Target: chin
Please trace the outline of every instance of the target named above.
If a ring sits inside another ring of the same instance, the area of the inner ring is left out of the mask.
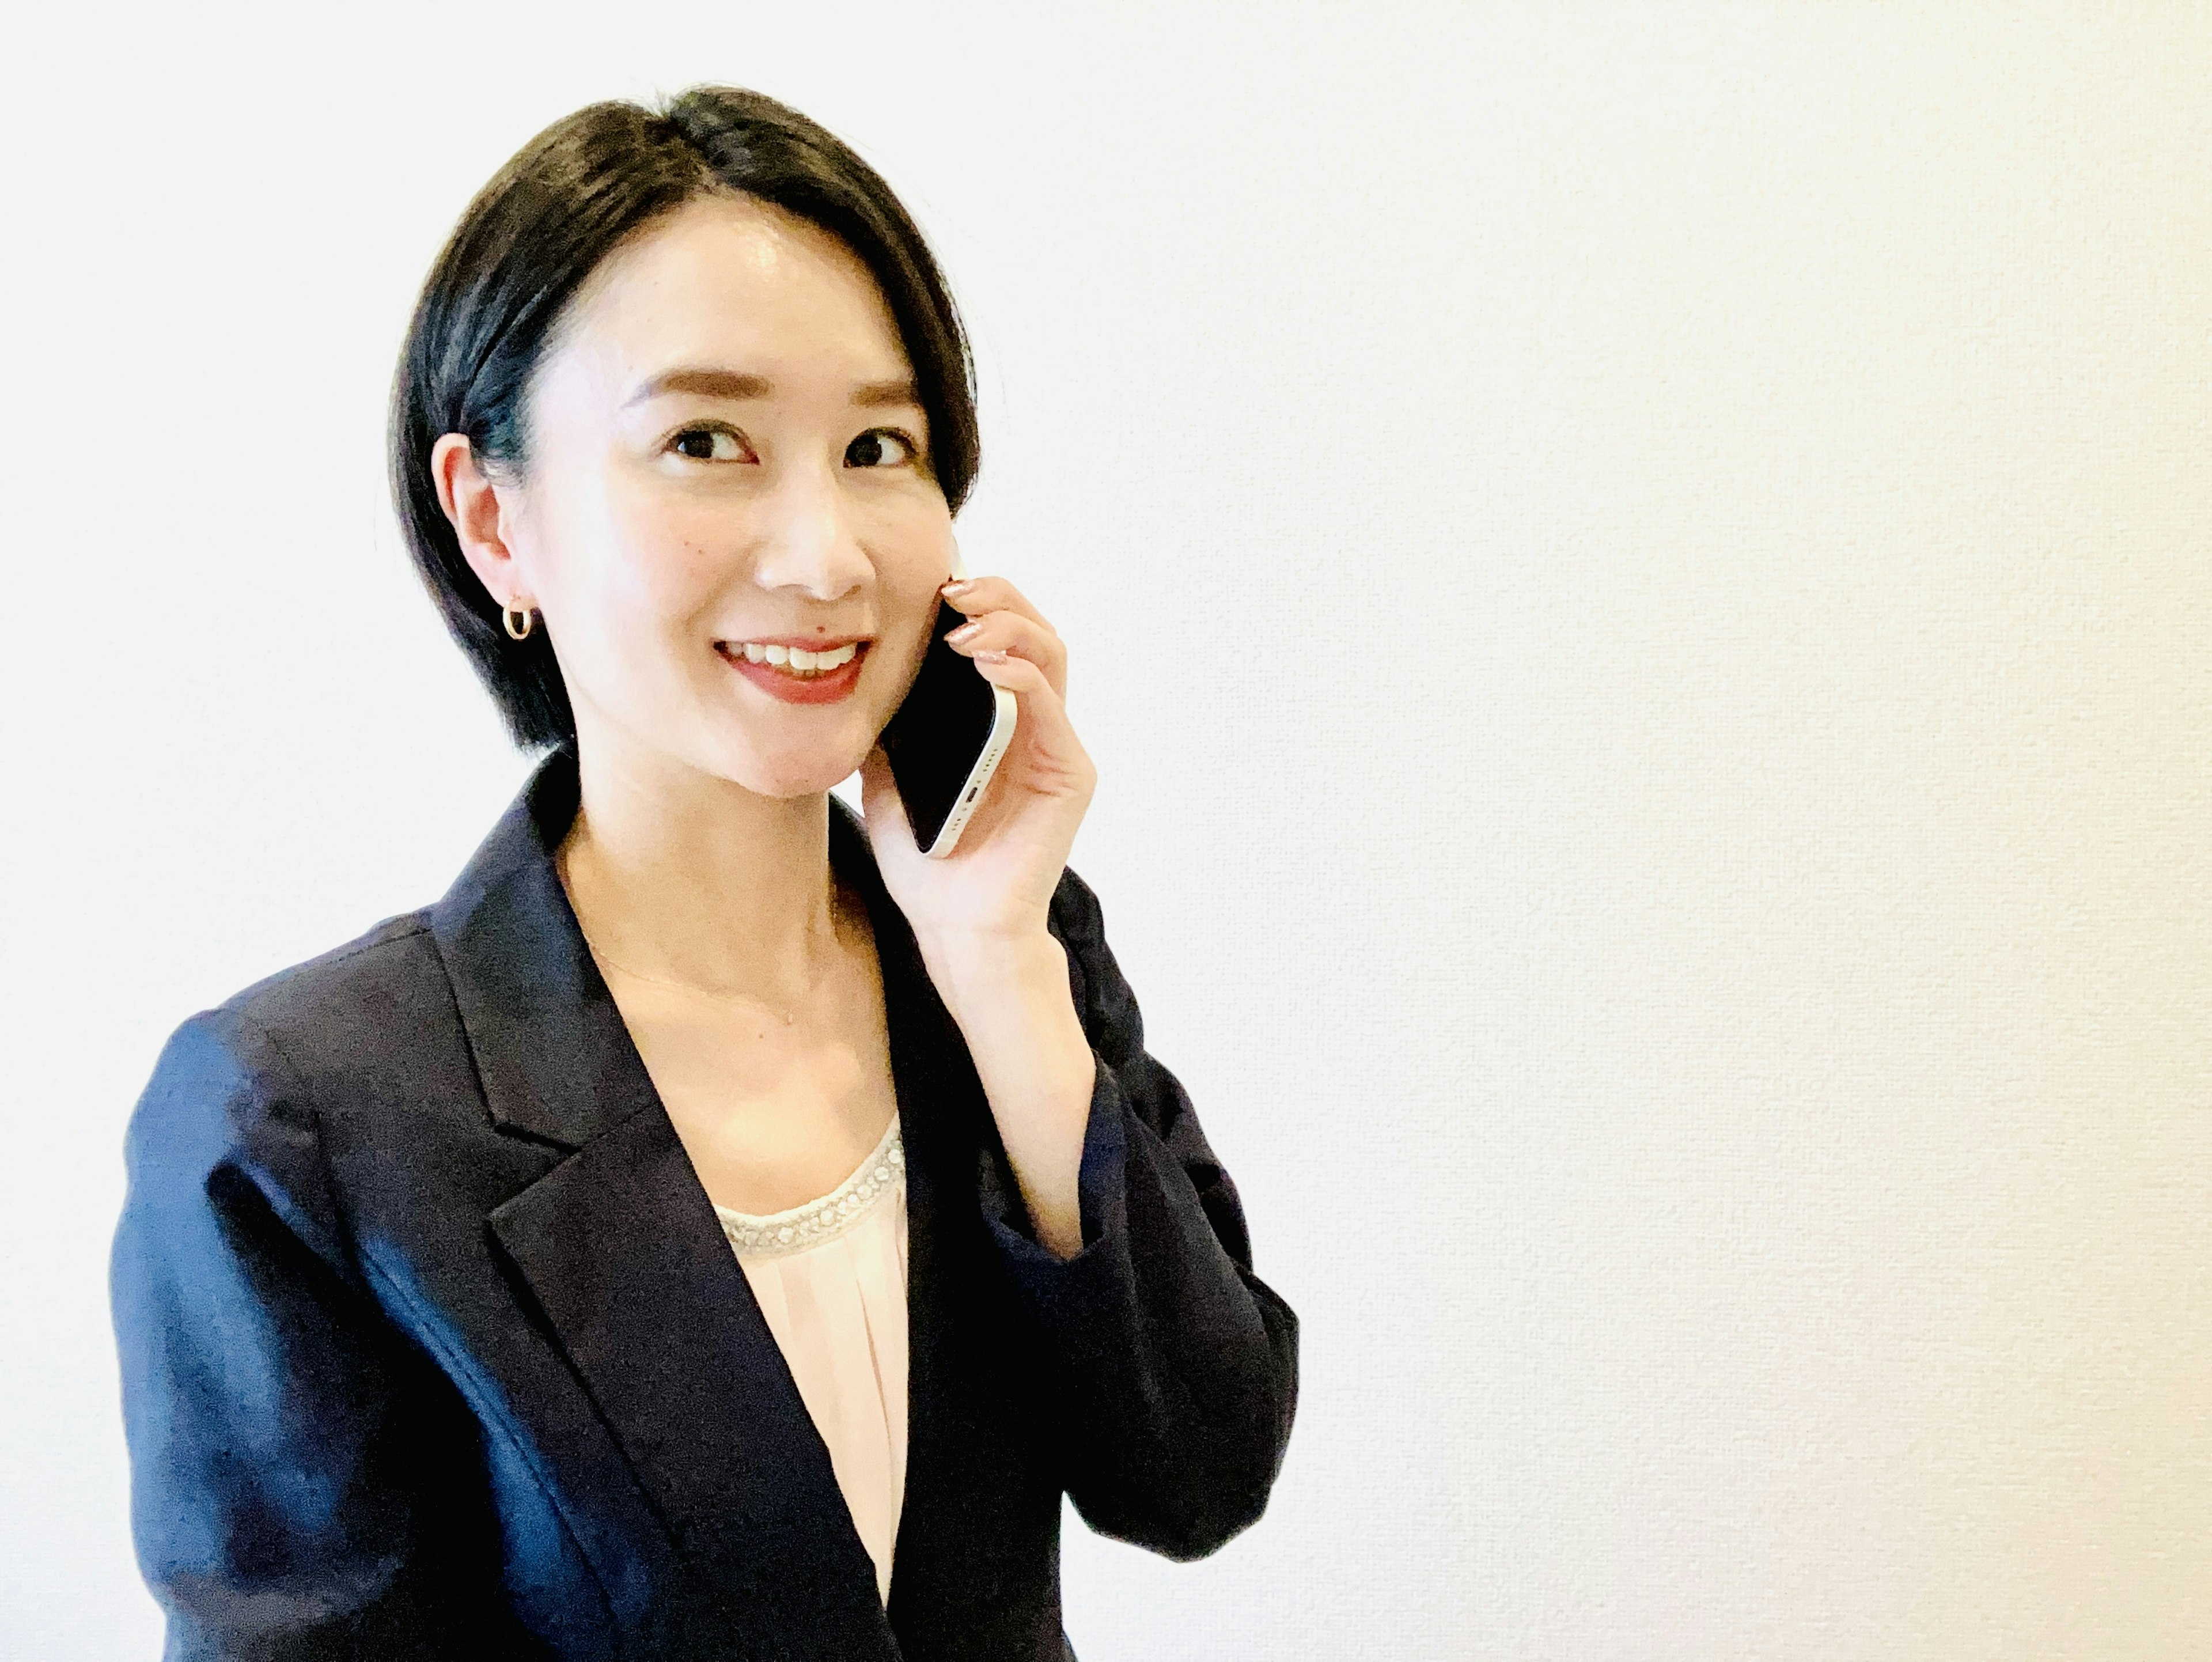
[[[866,746],[848,755],[844,747],[831,749],[818,746],[805,754],[785,753],[769,757],[757,753],[732,755],[710,770],[755,794],[773,798],[786,799],[824,793],[858,770]]]

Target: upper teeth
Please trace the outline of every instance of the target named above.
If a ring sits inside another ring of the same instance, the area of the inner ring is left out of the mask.
[[[857,652],[857,643],[850,643],[817,653],[801,648],[748,642],[742,643],[742,650],[747,661],[804,670],[813,669],[833,670],[851,661]]]

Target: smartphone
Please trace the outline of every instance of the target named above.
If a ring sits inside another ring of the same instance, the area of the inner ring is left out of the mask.
[[[966,619],[940,597],[930,643],[910,691],[878,739],[918,846],[928,857],[945,858],[952,852],[994,773],[1009,748],[1016,728],[1018,701],[1012,693],[984,679],[974,662],[947,644],[945,636]],[[955,557],[952,576],[965,577],[964,565]]]

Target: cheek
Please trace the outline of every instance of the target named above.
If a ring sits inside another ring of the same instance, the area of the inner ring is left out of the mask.
[[[690,696],[684,689],[711,672],[710,661],[690,649],[726,575],[714,557],[708,517],[661,494],[618,489],[594,480],[585,489],[570,488],[548,504],[547,525],[558,527],[558,548],[550,549],[560,580],[547,599],[557,604],[556,645],[573,696],[634,721],[660,721]]]
[[[865,521],[856,518],[856,529],[872,556],[884,602],[908,612],[918,612],[926,623],[934,616],[937,588],[949,577],[954,557],[951,520],[939,498],[931,502],[873,504]]]
[[[728,575],[713,551],[727,539],[726,512],[717,514],[659,492],[610,493],[591,540],[591,581],[600,604],[636,626],[678,628],[690,621],[711,603]]]
[[[949,532],[951,516],[942,496],[933,485],[910,479],[894,484],[887,482],[872,489],[855,488],[848,494],[848,510],[857,525],[902,546],[914,544],[936,545]]]
[[[850,523],[874,556],[885,586],[905,594],[917,587],[932,592],[949,575],[953,556],[951,517],[942,496],[933,487],[856,494]]]

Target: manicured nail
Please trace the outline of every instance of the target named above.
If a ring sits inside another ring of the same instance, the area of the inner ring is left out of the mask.
[[[948,632],[946,638],[949,642],[962,642],[975,638],[980,630],[981,624],[980,620],[969,622]]]
[[[955,580],[940,586],[940,594],[948,596],[956,596],[963,593],[972,586],[969,580]]]
[[[973,655],[977,659],[994,663],[1003,663],[1008,661],[1009,654],[1006,650],[1000,648],[981,650]]]

